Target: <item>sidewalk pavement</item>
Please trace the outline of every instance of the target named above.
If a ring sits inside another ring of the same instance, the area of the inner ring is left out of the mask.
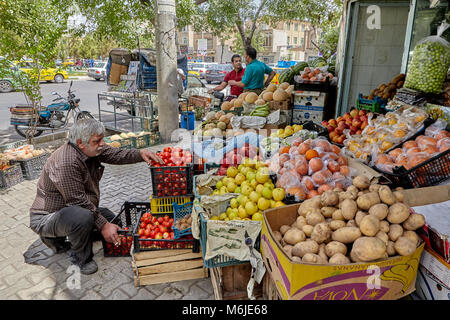
[[[41,242],[38,236],[29,227],[29,209],[35,199],[37,180],[26,181],[0,192],[0,299],[19,300],[39,299],[44,300],[183,300],[215,300],[210,279],[189,280],[141,287],[135,287],[130,257],[112,258],[104,258],[101,240],[93,243],[94,258],[100,268],[95,274],[87,276],[81,274],[80,289],[70,289],[73,283],[68,253],[55,254]],[[107,207],[115,213],[119,212],[122,204],[126,201],[148,201],[151,193],[151,175],[145,163],[128,165],[105,165],[104,175],[100,183],[101,198],[100,206]],[[161,150],[165,145],[151,147],[152,151]]]

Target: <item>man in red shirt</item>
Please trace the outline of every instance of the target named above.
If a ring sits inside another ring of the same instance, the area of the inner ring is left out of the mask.
[[[233,80],[237,81],[237,82],[241,81],[245,71],[246,70],[242,68],[242,63],[241,56],[237,54],[235,54],[234,56],[233,54],[231,61],[234,68],[234,70],[230,71],[225,77],[222,83],[218,86],[214,88],[209,90],[208,92],[211,93],[214,91],[218,91],[219,92],[226,88],[228,85],[228,81]],[[239,96],[242,92],[243,94],[243,88],[238,86],[232,85],[230,91],[230,95],[235,96]]]

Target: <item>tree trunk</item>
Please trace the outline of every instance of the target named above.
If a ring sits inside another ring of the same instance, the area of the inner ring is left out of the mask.
[[[176,21],[175,0],[156,0],[156,41],[157,63],[157,83],[158,105],[158,119],[159,129],[163,143],[170,142],[171,135],[174,130],[178,129],[179,125],[178,97],[177,88],[177,53],[175,41],[176,25]]]

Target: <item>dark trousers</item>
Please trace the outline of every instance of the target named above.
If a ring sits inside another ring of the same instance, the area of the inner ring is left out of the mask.
[[[92,260],[93,256],[92,245],[94,240],[100,240],[102,236],[100,231],[95,229],[93,212],[78,206],[73,206],[64,208],[52,214],[52,215],[42,227],[39,233],[42,241],[49,246],[57,246],[63,243],[66,237],[69,239],[73,253],[73,257],[74,263],[83,264]],[[116,215],[107,208],[99,208],[99,212],[110,222]]]

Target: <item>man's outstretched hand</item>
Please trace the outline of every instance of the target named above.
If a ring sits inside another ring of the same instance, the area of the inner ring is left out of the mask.
[[[112,243],[116,245],[120,245],[120,240],[119,236],[117,232],[120,228],[118,225],[107,222],[103,227],[101,230],[101,233],[106,242]]]
[[[165,164],[164,161],[155,154],[152,152],[146,149],[142,149],[140,152],[141,156],[146,163],[150,165],[152,160],[158,163],[163,165]]]

